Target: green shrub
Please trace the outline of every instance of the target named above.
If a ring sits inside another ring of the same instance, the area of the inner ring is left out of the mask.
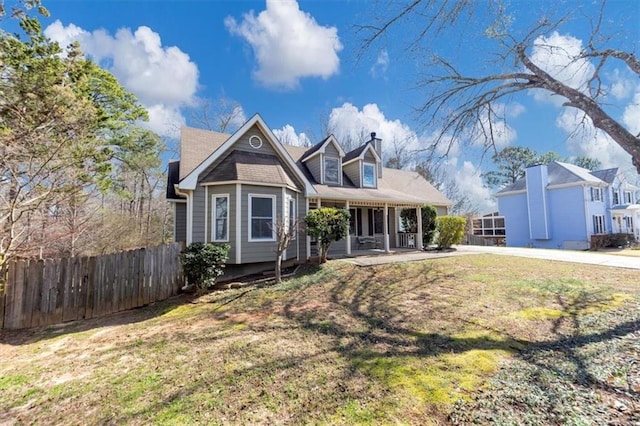
[[[441,216],[436,219],[438,236],[436,238],[436,243],[440,249],[450,248],[453,244],[458,244],[463,240],[466,223],[466,219],[463,217],[447,216]]]
[[[432,243],[435,236],[437,211],[433,206],[426,204],[421,207],[423,237],[422,238],[424,248]],[[417,233],[417,228],[416,209],[402,209],[400,214],[404,229],[408,232]]]
[[[228,259],[229,244],[220,244],[196,242],[191,244],[182,251],[181,256],[181,260],[186,279],[189,285],[193,285],[201,292],[213,286],[217,278],[223,274],[223,269]]]
[[[320,249],[320,263],[326,262],[329,248],[331,243],[342,239],[348,236],[350,215],[348,210],[331,207],[324,207],[319,209],[311,210],[305,218],[308,234],[316,238]]]

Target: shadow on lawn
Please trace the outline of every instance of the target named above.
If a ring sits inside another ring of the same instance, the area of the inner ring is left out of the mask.
[[[357,366],[364,362],[411,356],[418,357],[437,357],[444,354],[455,354],[473,350],[500,350],[508,352],[540,371],[546,371],[575,388],[591,393],[595,389],[610,395],[625,395],[636,401],[640,398],[640,389],[598,377],[592,371],[593,361],[585,347],[631,335],[640,330],[640,318],[631,318],[599,328],[585,328],[581,319],[592,307],[606,305],[612,299],[602,294],[584,292],[568,295],[560,293],[554,295],[562,315],[552,321],[550,338],[543,341],[531,341],[512,335],[506,331],[486,327],[486,334],[459,335],[448,331],[444,333],[422,331],[416,328],[415,318],[398,306],[408,294],[422,304],[417,308],[427,311],[430,319],[440,315],[445,319],[478,325],[465,316],[464,307],[456,303],[445,305],[439,302],[450,276],[433,268],[426,261],[410,276],[383,276],[385,269],[368,268],[363,279],[360,269],[330,287],[330,301],[334,308],[330,311],[343,310],[343,317],[328,316],[325,310],[300,310],[305,300],[293,299],[284,307],[285,317],[296,321],[305,329],[335,337],[335,350]],[[549,413],[563,410],[553,405],[570,403],[559,394],[556,398],[547,398]],[[391,285],[395,280],[416,283],[402,286]],[[553,359],[564,362],[563,368],[559,368]],[[550,395],[554,389],[546,389]],[[472,304],[473,295],[469,295]]]
[[[184,304],[190,302],[194,297],[190,295],[182,294],[159,302],[125,311],[117,312],[101,317],[79,320],[36,328],[17,330],[8,330],[4,329],[0,330],[0,344],[5,344],[17,346],[29,344],[74,333],[78,333],[100,328],[125,325],[144,321],[164,315]]]

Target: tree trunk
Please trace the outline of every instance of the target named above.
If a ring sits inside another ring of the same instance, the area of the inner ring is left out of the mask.
[[[281,278],[281,272],[282,256],[282,252],[278,252],[280,253],[277,253],[275,271],[275,277],[276,283],[281,283],[282,279]]]

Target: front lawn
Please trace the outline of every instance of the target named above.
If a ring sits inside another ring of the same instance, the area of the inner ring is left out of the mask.
[[[364,268],[336,260],[277,286],[253,287],[215,292],[193,300],[185,296],[108,318],[31,331],[1,333],[0,338],[0,423],[79,424],[127,423],[132,424],[390,424],[599,424],[640,422],[640,279],[638,271],[490,255],[473,255]]]

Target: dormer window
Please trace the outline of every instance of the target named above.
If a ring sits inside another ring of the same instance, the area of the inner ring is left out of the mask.
[[[340,162],[338,158],[326,157],[324,159],[324,183],[331,184],[340,184],[339,176],[340,178]]]
[[[362,182],[363,187],[371,187],[376,188],[376,165],[369,163],[363,163]]]
[[[613,205],[619,205],[620,203],[620,195],[619,191],[615,190],[613,192]]]

